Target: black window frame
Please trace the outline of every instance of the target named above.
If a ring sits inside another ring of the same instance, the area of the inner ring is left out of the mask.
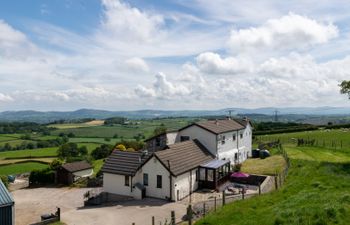
[[[143,184],[144,186],[148,186],[149,185],[149,181],[148,177],[149,179],[148,173],[143,173]]]
[[[233,134],[232,139],[234,141],[236,141],[236,134]]]
[[[128,175],[123,176],[125,177],[124,185],[126,186],[130,186],[130,176]]]
[[[160,189],[162,189],[162,175],[157,175],[156,181],[157,179],[156,187]]]
[[[190,140],[190,136],[180,136],[180,142],[186,141]]]

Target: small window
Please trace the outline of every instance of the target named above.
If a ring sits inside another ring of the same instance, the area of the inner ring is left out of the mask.
[[[127,175],[125,175],[125,186],[129,186],[130,185],[129,180],[129,176]]]
[[[157,175],[157,188],[162,188],[162,176],[161,175]]]
[[[238,159],[238,155],[239,154],[235,153],[234,158],[236,161]]]
[[[221,141],[222,146],[224,143],[225,145],[225,136],[223,134]]]
[[[236,141],[236,134],[233,134],[233,141]]]
[[[144,186],[148,186],[148,175],[149,174],[145,173],[143,175],[143,184]]]
[[[240,136],[241,140],[243,137],[243,133],[241,133]]]
[[[190,137],[188,136],[181,136],[180,139],[181,142],[190,140]]]

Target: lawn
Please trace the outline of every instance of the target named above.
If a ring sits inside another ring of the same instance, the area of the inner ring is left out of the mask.
[[[46,157],[48,156],[53,157],[57,155],[57,151],[58,147],[52,147],[48,148],[42,148],[38,149],[22,150],[10,151],[0,152],[0,160],[6,158],[21,158],[40,157]]]
[[[46,164],[35,162],[24,162],[26,163],[10,164],[12,165],[1,166],[0,169],[0,175],[10,175],[19,174],[23,173],[30,172],[35,169],[43,169],[48,167],[48,165]]]
[[[286,163],[284,159],[281,155],[274,155],[272,156],[264,159],[256,158],[252,158],[247,160],[242,164],[241,171],[247,173],[252,174],[273,175],[282,172],[285,167]]]
[[[299,147],[288,147],[286,149],[291,159],[291,165],[287,179],[283,187],[277,191],[267,194],[261,196],[257,196],[247,200],[239,201],[229,204],[224,207],[219,209],[216,213],[211,213],[203,219],[195,223],[198,225],[271,225],[283,224],[314,225],[337,224],[346,225],[350,224],[350,150],[348,153],[340,152],[328,149]]]

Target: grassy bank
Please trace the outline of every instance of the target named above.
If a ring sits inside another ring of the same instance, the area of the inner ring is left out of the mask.
[[[350,153],[339,152],[331,150],[316,148],[305,148],[290,147],[286,149],[291,159],[291,165],[285,185],[278,191],[243,201],[234,202],[209,215],[195,224],[218,225],[261,225],[296,224],[300,225],[307,224],[350,224]]]
[[[48,165],[46,164],[41,163],[37,162],[26,162],[24,163],[20,163],[2,166],[0,168],[0,175],[11,175],[24,173],[29,172],[36,169],[43,169],[48,167]]]

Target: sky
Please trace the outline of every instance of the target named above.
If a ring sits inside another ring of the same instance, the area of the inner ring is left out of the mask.
[[[0,2],[0,111],[17,110],[65,111],[83,108],[115,110],[158,109],[168,110],[238,108],[320,106],[349,106],[350,102],[345,95],[340,95],[338,85],[343,80],[350,80],[350,0],[319,0],[297,1],[263,0],[169,0],[165,1],[151,0],[13,0]]]

